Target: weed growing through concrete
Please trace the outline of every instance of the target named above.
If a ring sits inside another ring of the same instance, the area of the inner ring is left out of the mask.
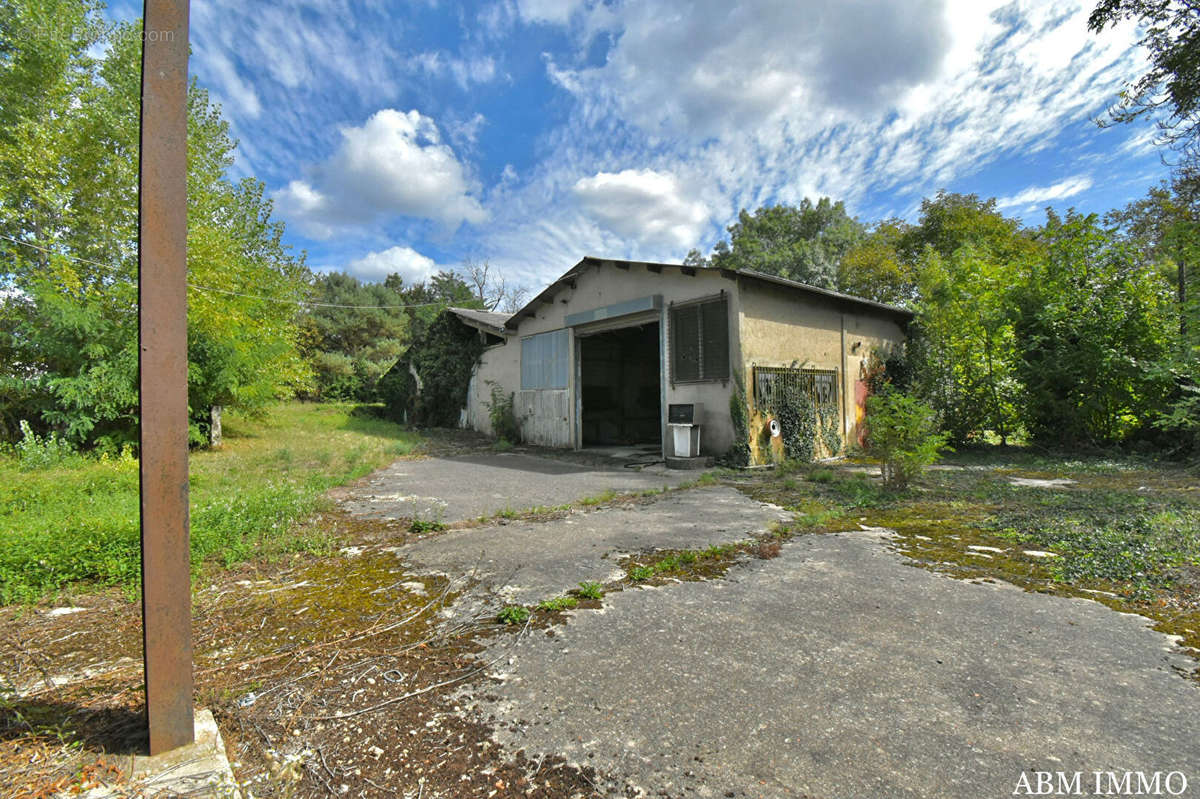
[[[754,551],[756,556],[761,559],[771,559],[779,556],[781,552],[781,543],[778,541],[764,541],[759,542],[756,546]]]
[[[532,612],[527,607],[516,605],[510,605],[503,608],[498,615],[498,621],[504,624],[509,625],[522,624],[528,620]]]
[[[583,599],[600,600],[604,595],[604,591],[601,583],[593,581],[585,581],[579,583],[579,587],[575,592],[578,597]]]
[[[594,506],[610,502],[618,496],[617,492],[611,488],[598,495],[587,497],[581,500],[580,504],[584,506]]]
[[[715,545],[703,550],[685,550],[657,553],[654,556],[632,559],[627,567],[627,577],[633,582],[643,582],[658,576],[674,573],[684,575],[699,567],[703,571],[705,567],[729,561],[742,547],[738,544]]]
[[[541,611],[554,612],[575,608],[578,604],[578,599],[570,596],[562,596],[551,599],[544,600],[537,605],[537,609]]]
[[[639,565],[631,568],[628,573],[629,578],[635,582],[647,580],[654,576],[656,572],[654,568],[650,566],[643,566]]]

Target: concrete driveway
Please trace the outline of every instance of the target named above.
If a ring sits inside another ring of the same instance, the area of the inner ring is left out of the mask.
[[[1008,797],[1037,782],[1036,771],[1080,774],[1081,795],[1094,795],[1096,772],[1143,772],[1146,779],[1187,779],[1182,796],[1200,796],[1200,684],[1182,675],[1196,666],[1141,617],[1117,613],[1098,603],[1024,592],[1006,584],[963,582],[913,567],[891,548],[886,530],[796,537],[775,560],[745,560],[720,579],[622,591],[606,596],[603,609],[575,611],[566,624],[519,639],[498,635],[485,657],[496,660],[495,680],[468,690],[462,706],[495,724],[496,741],[533,757],[554,754],[596,769],[598,785],[622,796],[628,788],[650,796],[878,798],[887,797]],[[781,511],[750,500],[726,486],[677,491],[635,506],[597,509],[556,520],[457,531],[401,548],[397,553],[418,570],[477,575],[506,601],[534,602],[569,590],[580,580],[614,577],[614,553],[641,549],[697,547],[741,539],[765,529]],[[544,485],[529,485],[540,472],[470,461],[435,465],[432,474],[469,473],[446,498],[448,518],[468,518],[501,501],[556,505],[572,497],[550,486],[586,495],[598,489],[573,470],[551,471]],[[486,475],[502,476],[502,488],[479,482]],[[439,491],[426,479],[420,492]]]
[[[603,611],[580,611],[552,637],[533,635],[520,642],[476,700],[476,712],[499,721],[495,738],[513,751],[556,753],[608,776],[615,796],[628,785],[654,796],[810,797],[824,799],[926,797],[976,799],[1013,796],[1023,775],[1036,786],[1035,771],[1083,773],[1084,795],[1091,795],[1095,771],[1182,773],[1190,783],[1183,796],[1200,796],[1200,686],[1175,670],[1195,668],[1195,662],[1172,651],[1171,638],[1149,630],[1143,618],[1114,612],[1099,603],[1026,593],[1009,585],[961,582],[906,565],[875,532],[794,539],[777,560],[750,561],[720,580],[623,591],[607,598]]]
[[[572,514],[554,522],[514,522],[496,526],[453,531],[409,545],[399,552],[421,571],[456,576],[470,572],[505,603],[533,604],[560,595],[584,581],[610,582],[625,576],[618,562],[622,555],[661,549],[693,549],[745,540],[763,532],[772,522],[787,520],[790,515],[778,508],[753,501],[730,487],[712,486],[677,492],[655,498],[652,502]]]
[[[353,514],[381,518],[416,518],[452,522],[474,519],[509,510],[518,511],[540,506],[551,507],[600,495],[606,491],[635,492],[662,488],[695,479],[697,473],[669,470],[660,465],[626,469],[622,460],[584,462],[519,453],[488,453],[458,456],[401,460],[373,474],[366,484],[342,502],[344,507]]]

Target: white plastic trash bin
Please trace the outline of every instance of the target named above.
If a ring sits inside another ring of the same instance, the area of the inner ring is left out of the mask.
[[[690,424],[668,423],[672,440],[674,457],[685,458],[699,457],[700,448],[700,424]]]

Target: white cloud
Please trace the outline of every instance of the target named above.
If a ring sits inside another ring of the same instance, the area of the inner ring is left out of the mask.
[[[701,202],[688,198],[678,180],[672,175],[651,170],[630,170],[617,173],[599,173],[592,177],[580,179],[573,186],[573,193],[587,213],[605,227],[622,236],[646,243],[686,247],[695,242],[710,213]]]
[[[1093,187],[1092,177],[1085,175],[1074,176],[1047,186],[1031,186],[1014,195],[997,199],[997,205],[1002,208],[1044,204],[1068,198],[1079,194]]]
[[[1135,132],[1121,145],[1120,152],[1131,155],[1143,155],[1151,153],[1157,148],[1161,134],[1156,127],[1148,126],[1143,129]]]
[[[362,280],[369,282],[381,282],[393,273],[399,274],[407,285],[424,282],[433,276],[437,268],[434,260],[406,246],[395,246],[379,252],[370,252],[365,256],[347,264],[347,271]]]
[[[618,38],[603,66],[572,70],[551,65],[551,77],[590,104],[601,102],[615,107],[623,116],[648,131],[707,136],[756,125],[783,112],[824,107],[859,110],[880,108],[906,89],[935,76],[950,39],[941,0],[912,0],[908,4],[868,2],[864,0],[808,0],[785,5],[770,0],[736,3],[719,0],[656,2],[636,0],[615,11],[602,5],[593,10],[588,33],[615,26]]]
[[[1059,146],[1061,135],[1118,136],[1092,129],[1089,120],[1114,99],[1116,91],[1143,63],[1132,25],[1090,35],[1083,1],[1002,3],[998,0],[880,4],[856,0],[800,0],[783,8],[766,0],[737,3],[632,0],[592,5],[561,23],[576,44],[574,52],[546,57],[547,74],[577,101],[567,122],[546,135],[538,165],[491,189],[488,202],[494,216],[482,243],[493,262],[534,284],[563,272],[584,253],[654,260],[678,259],[692,246],[709,249],[740,209],[830,195],[866,218],[915,214],[921,198],[950,186],[987,193],[964,183],[1003,157],[1034,163],[1039,151]],[[1066,198],[1089,191],[1071,164],[1042,178]],[[597,64],[598,30],[611,42],[601,65]]]
[[[219,102],[227,105],[232,104],[232,110],[249,118],[256,118],[261,114],[262,106],[256,90],[242,78],[234,62],[225,54],[219,51],[206,54],[202,52],[198,56],[206,61],[208,72],[214,82],[214,92]]]
[[[473,144],[477,141],[481,129],[486,125],[487,121],[483,114],[477,112],[466,120],[451,122],[447,124],[451,139],[457,143]]]
[[[441,52],[429,52],[418,53],[410,59],[413,67],[431,76],[450,77],[465,91],[473,84],[484,84],[490,82],[498,76],[494,59],[489,56],[475,56],[467,58],[460,58]]]
[[[331,158],[313,169],[311,181],[294,180],[273,196],[281,213],[315,238],[328,238],[337,227],[367,224],[382,216],[401,215],[436,220],[453,229],[463,222],[481,222],[487,215],[472,193],[466,170],[449,146],[443,143],[434,121],[415,110],[405,112],[385,108],[375,113],[360,127],[341,127],[341,145]]]
[[[521,17],[527,22],[556,24],[561,25],[567,23],[575,13],[581,9],[584,4],[582,0],[518,0],[518,9]]]

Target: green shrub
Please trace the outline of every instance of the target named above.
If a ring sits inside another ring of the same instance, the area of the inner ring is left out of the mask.
[[[636,582],[647,580],[654,576],[656,572],[655,568],[648,566],[638,565],[631,568],[628,573],[630,579]]]
[[[490,400],[487,404],[489,417],[494,435],[498,441],[505,441],[513,444],[520,441],[520,435],[519,424],[514,409],[514,396],[511,391],[506,395],[498,384],[493,381],[488,381],[490,388]]]
[[[441,531],[446,529],[446,525],[438,520],[426,520],[415,518],[410,523],[409,530],[411,533],[418,534]]]
[[[931,408],[914,398],[892,390],[867,397],[868,450],[881,460],[883,480],[887,487],[898,490],[903,489],[929,465],[938,460],[941,451],[946,448],[947,435],[936,431],[935,413]]]
[[[362,387],[362,382],[356,371],[354,360],[346,354],[338,352],[318,352],[313,354],[309,360],[313,372],[317,398],[324,401],[344,401],[357,399]]]
[[[76,453],[69,442],[61,438],[54,431],[44,437],[36,435],[26,420],[22,420],[18,423],[23,437],[15,445],[15,450],[22,468],[28,470],[43,469],[58,465]]]

